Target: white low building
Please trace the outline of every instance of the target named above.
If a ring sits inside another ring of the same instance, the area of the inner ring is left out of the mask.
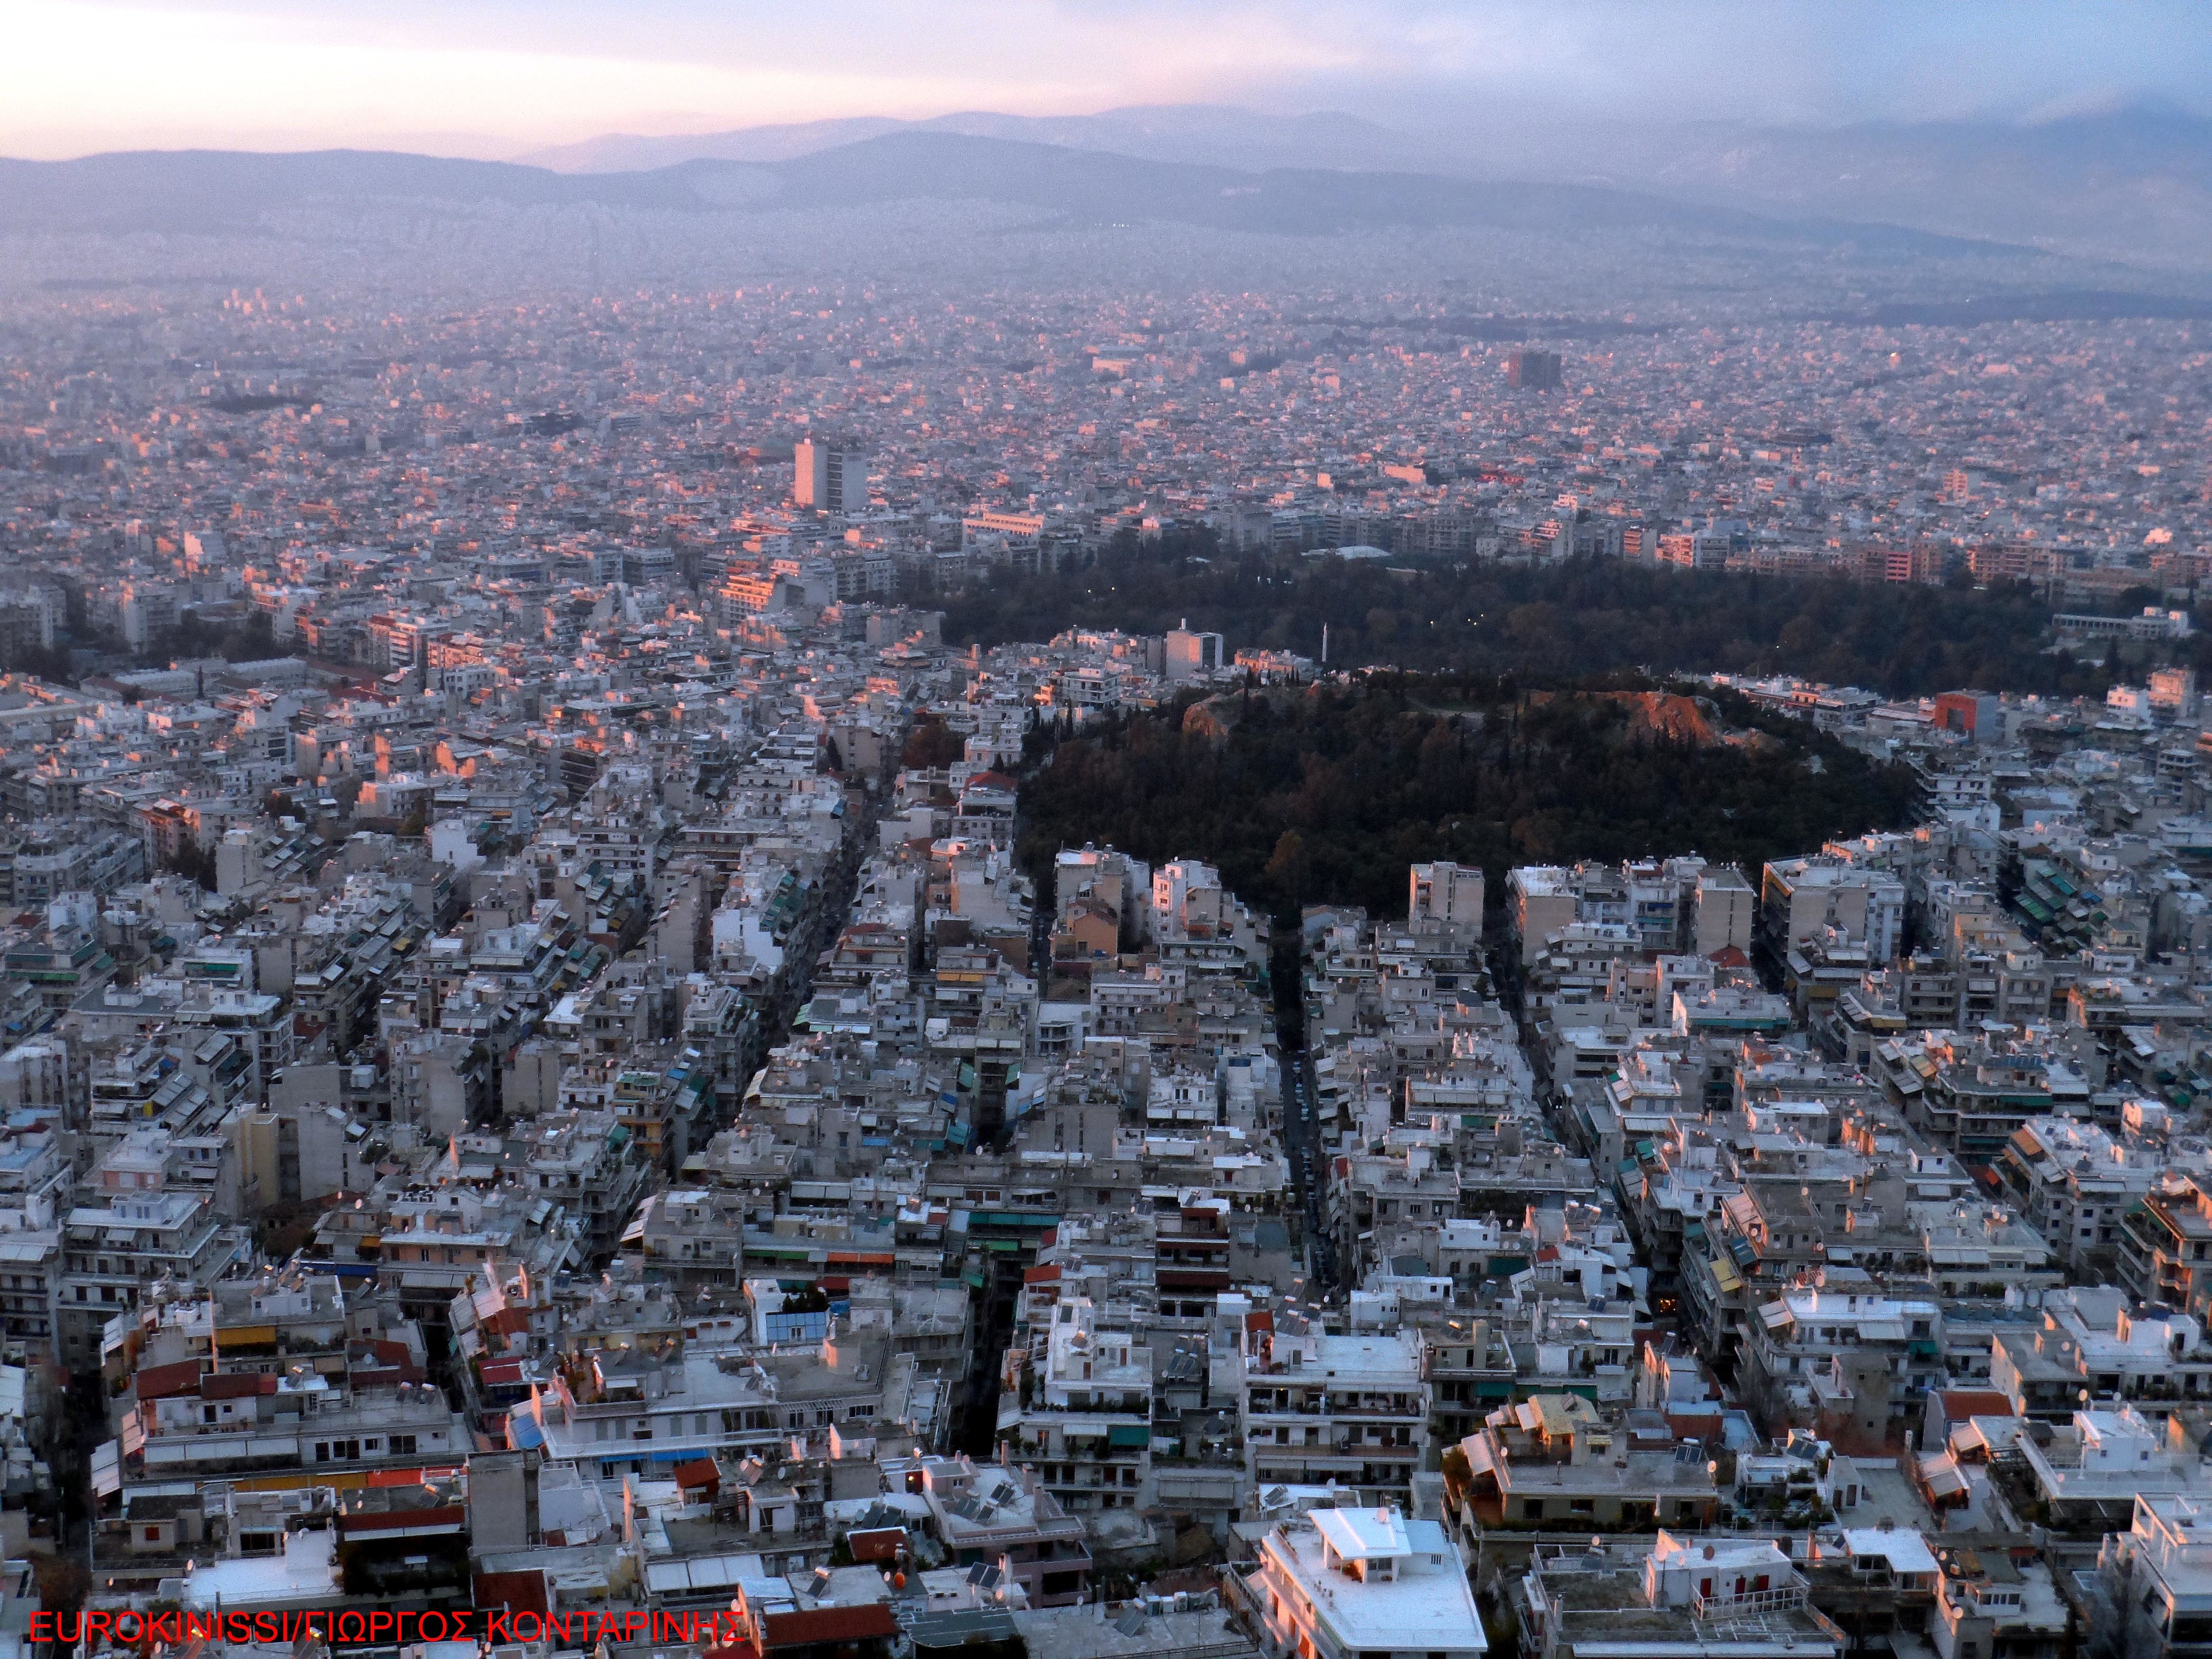
[[[1397,1508],[1316,1509],[1306,1517],[1284,1521],[1259,1542],[1257,1568],[1241,1583],[1262,1631],[1262,1646],[1269,1659],[1358,1659],[1372,1653],[1420,1653],[1427,1659],[1475,1659],[1487,1651],[1485,1632],[1461,1559],[1439,1522],[1407,1519]]]

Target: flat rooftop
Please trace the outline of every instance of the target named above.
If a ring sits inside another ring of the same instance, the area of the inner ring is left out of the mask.
[[[1397,1560],[1396,1576],[1386,1581],[1364,1582],[1326,1565],[1322,1534],[1313,1525],[1291,1525],[1271,1534],[1262,1545],[1289,1565],[1294,1577],[1310,1594],[1316,1616],[1335,1634],[1340,1647],[1358,1650],[1486,1651],[1483,1628],[1458,1551],[1437,1521],[1401,1521],[1408,1552]]]

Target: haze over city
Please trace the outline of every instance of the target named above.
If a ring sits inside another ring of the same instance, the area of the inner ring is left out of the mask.
[[[1320,3],[307,4],[30,3],[12,15],[0,96],[0,1641],[27,1659],[732,1659],[2189,1658],[2212,1632],[2212,28],[2192,6]]]
[[[839,0],[800,9],[655,0],[614,14],[604,4],[411,3],[339,12],[277,0],[115,4],[64,0],[24,6],[9,69],[0,72],[0,147],[49,159],[106,149],[396,147],[504,159],[612,131],[660,136],[854,117],[925,118],[975,110],[1061,118],[1132,105],[1217,103],[1290,113],[1343,110],[1409,133],[1468,135],[1696,119],[1791,125],[1979,119],[2031,123],[2137,105],[2203,116],[2212,57],[2200,12],[2185,4],[1960,6],[1703,3],[1484,4],[1384,0],[1358,6],[1118,0],[1096,4],[964,0],[926,9],[882,0]]]

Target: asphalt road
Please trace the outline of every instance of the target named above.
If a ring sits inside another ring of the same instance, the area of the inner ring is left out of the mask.
[[[1285,1083],[1284,1139],[1291,1169],[1294,1194],[1304,1209],[1305,1237],[1310,1242],[1310,1261],[1314,1273],[1324,1286],[1334,1285],[1336,1269],[1333,1242],[1324,1234],[1322,1200],[1326,1181],[1326,1161],[1319,1142],[1315,1110],[1314,1083],[1307,1054],[1302,1049],[1282,1056]]]

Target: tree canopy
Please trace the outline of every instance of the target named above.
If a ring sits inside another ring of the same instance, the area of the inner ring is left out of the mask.
[[[1326,623],[1330,666],[1387,665],[1410,670],[1576,676],[1689,672],[1784,673],[1902,696],[1957,689],[2101,696],[2112,678],[2102,665],[2047,650],[2051,606],[2027,584],[2001,584],[1986,590],[1708,572],[1587,558],[1547,566],[1425,563],[1395,573],[1382,562],[1224,553],[1208,532],[1179,532],[1147,543],[1126,532],[1082,568],[1003,578],[945,599],[945,638],[962,644],[1047,639],[1072,626],[1156,635],[1181,624],[1222,634],[1230,648],[1281,649],[1319,659]]]
[[[1766,859],[1816,850],[1824,841],[1911,823],[1919,783],[1909,767],[1872,760],[1802,722],[1771,714],[1732,694],[1694,700],[1632,684],[1612,690],[1532,690],[1507,678],[1384,675],[1358,684],[1192,697],[1063,742],[1024,784],[1020,855],[1047,891],[1052,855],[1062,846],[1107,842],[1149,861],[1189,855],[1216,864],[1226,885],[1255,906],[1286,917],[1308,902],[1358,903],[1378,915],[1403,915],[1407,865],[1441,859],[1484,866],[1497,892],[1510,866],[1694,854],[1757,869]]]

